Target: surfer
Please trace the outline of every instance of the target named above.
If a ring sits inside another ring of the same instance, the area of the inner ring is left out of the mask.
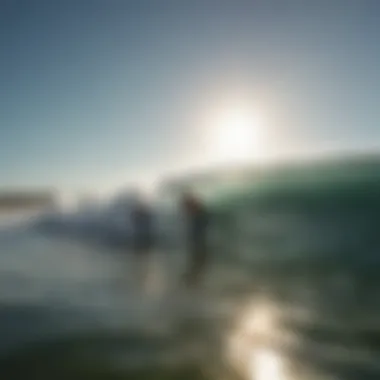
[[[187,219],[187,249],[188,261],[187,270],[184,276],[184,279],[187,285],[195,285],[199,283],[200,278],[204,273],[207,262],[208,255],[207,242],[207,234],[209,218],[208,212],[205,206],[198,198],[191,194],[185,194],[183,198],[183,206]]]
[[[140,269],[143,273],[141,274],[144,282],[146,281],[148,266],[148,261],[153,249],[154,241],[154,232],[153,213],[147,203],[140,199],[137,199],[135,206],[131,213],[132,241],[132,249]]]

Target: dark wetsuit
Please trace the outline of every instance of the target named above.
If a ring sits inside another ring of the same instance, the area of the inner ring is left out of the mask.
[[[131,216],[132,226],[132,240],[133,248],[136,253],[146,253],[151,250],[154,242],[153,217],[149,209],[141,207],[133,211]]]
[[[204,207],[200,206],[188,213],[188,234],[187,238],[189,261],[188,271],[186,275],[187,280],[192,283],[197,282],[199,278],[204,270],[207,263],[207,258],[208,254],[207,250],[207,232],[209,220],[209,216],[207,211]]]

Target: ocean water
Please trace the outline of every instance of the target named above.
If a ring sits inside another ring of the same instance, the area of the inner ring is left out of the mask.
[[[185,264],[185,256],[180,243],[159,247],[146,262],[136,261],[126,249],[36,228],[27,223],[8,225],[9,216],[3,218],[0,236],[0,376],[7,379],[248,379],[252,380],[345,379],[380,379],[380,240],[377,235],[380,222],[380,161],[372,158],[364,160],[347,160],[243,173],[234,184],[213,179],[207,184],[215,193],[209,198],[213,216],[211,248],[212,259],[202,286],[192,290],[181,287],[179,279]],[[170,232],[173,240],[177,232]]]

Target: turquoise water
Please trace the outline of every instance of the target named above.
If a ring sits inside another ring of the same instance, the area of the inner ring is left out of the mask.
[[[215,218],[212,242],[212,266],[201,288],[193,291],[181,288],[178,283],[185,259],[180,245],[156,251],[145,265],[134,261],[127,251],[23,227],[2,229],[0,236],[0,329],[0,373],[2,378],[16,379],[28,377],[43,379],[154,379],[282,379],[378,379],[380,375],[380,282],[378,278],[380,243],[378,236],[380,201],[380,164],[373,158],[365,160],[348,160],[244,173],[237,182],[211,180],[213,192],[210,203]]]

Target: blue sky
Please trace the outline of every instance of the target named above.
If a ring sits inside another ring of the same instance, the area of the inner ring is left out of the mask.
[[[325,149],[375,149],[380,146],[380,69],[380,49],[377,41],[380,35],[380,6],[376,0],[327,0],[189,1],[56,0],[44,1],[14,1],[2,1],[0,12],[0,108],[0,170],[3,186],[54,186],[67,189],[102,189],[115,187],[134,180],[142,181],[167,172],[200,163],[204,146],[202,128],[197,123],[197,114],[221,97],[249,95],[270,114],[273,145],[282,153],[312,152]]]

